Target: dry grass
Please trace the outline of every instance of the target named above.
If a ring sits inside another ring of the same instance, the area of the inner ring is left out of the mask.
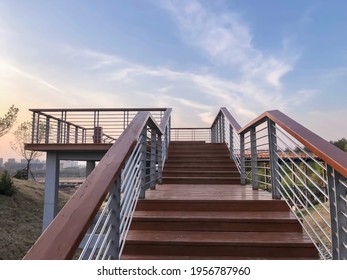
[[[22,259],[23,257],[41,234],[43,207],[44,188],[42,184],[38,184],[33,182],[13,179],[17,192],[13,197],[9,197],[0,195],[0,259]],[[60,208],[66,203],[70,196],[69,194],[59,192],[59,206]]]
[[[323,217],[330,225],[330,214],[320,205],[316,206],[318,213],[319,211],[320,215],[315,211],[311,207],[309,210],[311,215],[310,216],[307,212],[305,215],[306,221],[304,221],[304,225],[305,227],[308,231],[311,236],[312,236],[316,243],[321,243],[317,237],[313,232],[313,231],[314,230],[328,249],[330,252],[331,248],[331,243],[326,236],[327,234],[327,236],[331,237],[331,232],[330,228],[322,218]],[[324,250],[322,245],[318,246],[323,249],[322,250],[322,251],[325,256],[329,258],[329,254]],[[329,204],[325,202],[325,206],[329,209]],[[309,227],[308,222],[310,224],[313,229],[313,230]],[[326,235],[322,232],[322,229],[326,234]],[[319,223],[320,227],[316,224]]]

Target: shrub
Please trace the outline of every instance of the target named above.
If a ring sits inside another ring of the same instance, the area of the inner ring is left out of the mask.
[[[8,172],[6,171],[4,171],[0,178],[0,195],[12,196],[15,192],[16,191],[15,188],[14,184]]]
[[[23,169],[18,171],[17,171],[15,175],[13,177],[17,179],[26,180],[28,180],[28,171],[27,169]]]

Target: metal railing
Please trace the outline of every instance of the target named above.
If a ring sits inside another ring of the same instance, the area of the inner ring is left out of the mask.
[[[165,113],[165,108],[110,108],[106,109],[31,109],[32,115],[32,144],[67,144],[106,143],[114,143],[138,112],[145,111],[149,111],[158,124],[160,123]]]
[[[241,146],[240,137],[238,133],[241,127],[237,121],[233,117],[225,107],[222,107],[216,117],[211,127],[211,143],[226,143],[230,152],[230,156],[234,161],[240,173],[241,173]]]
[[[171,128],[171,141],[204,141],[208,143],[211,142],[211,129],[209,128]]]
[[[161,180],[163,164],[167,156],[171,109],[167,109],[162,116],[162,122],[159,126],[149,112],[141,111],[136,115],[99,163],[63,208],[23,259],[70,259],[74,257],[79,246],[84,245],[78,259],[116,259],[120,258],[138,199],[145,196],[145,191],[149,188],[154,188],[156,183]]]
[[[279,111],[269,111],[260,116],[249,124],[239,130],[241,142],[241,179],[243,183],[251,183],[253,189],[260,189],[270,190],[274,199],[284,198],[298,220],[314,243],[324,259],[347,259],[347,154],[321,138]]]

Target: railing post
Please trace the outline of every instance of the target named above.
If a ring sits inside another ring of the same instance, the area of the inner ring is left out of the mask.
[[[150,189],[155,189],[156,181],[156,160],[157,140],[156,142],[157,134],[156,129],[152,128],[151,129],[151,133],[150,152],[150,181],[149,185]]]
[[[66,143],[69,144],[70,140],[70,124],[67,124],[67,129],[66,127],[67,131],[66,138]]]
[[[58,121],[57,126],[57,144],[60,144],[61,142],[61,121]]]
[[[75,130],[75,144],[79,143],[78,142],[78,131],[79,129],[76,125]]]
[[[36,131],[36,143],[39,143],[40,126],[40,115],[38,112],[37,116]]]
[[[121,197],[121,179],[118,175],[111,190],[110,194],[112,197],[112,201],[110,205],[110,208],[112,212],[110,223],[112,228],[109,237],[111,244],[109,251],[109,258],[112,260],[117,260],[119,259],[120,247],[120,217],[121,207],[120,203]]]
[[[257,156],[256,137],[256,131],[255,127],[251,127],[250,130],[250,135],[251,153],[251,159],[252,177],[252,189],[257,190],[258,188],[258,167],[257,160],[258,154]]]
[[[221,117],[219,114],[218,122],[218,126],[217,137],[217,141],[218,143],[222,142],[222,134],[221,121]]]
[[[146,184],[146,174],[147,150],[146,144],[147,140],[147,127],[146,125],[143,129],[143,130],[140,137],[141,137],[140,141],[141,145],[141,155],[142,153],[141,160],[141,170],[142,168],[141,175],[142,179],[141,182],[139,198],[145,198]]]
[[[45,134],[45,143],[48,144],[49,142],[50,126],[50,118],[48,117],[46,117],[46,121]]]
[[[244,185],[246,184],[246,180],[245,163],[245,144],[244,133],[241,133],[240,136],[240,148],[241,166],[241,184]]]
[[[347,258],[347,218],[347,207],[346,203],[342,198],[346,199],[347,195],[347,190],[345,186],[344,187],[340,181],[344,178],[335,170],[331,166],[327,165],[328,184],[330,209],[331,223],[332,247],[332,255],[333,259],[338,260],[346,260]]]
[[[31,138],[32,143],[35,143],[35,126],[36,128],[35,124],[36,116],[35,118],[36,113],[34,112],[33,111],[32,124],[32,140]]]
[[[275,199],[280,199],[281,195],[279,191],[279,174],[278,161],[277,146],[276,129],[275,124],[272,120],[268,119],[267,123],[268,129],[269,152],[270,162],[271,175],[272,197]]]
[[[165,137],[165,135],[158,135],[158,138],[156,146],[157,146],[157,154],[158,168],[157,177],[156,179],[159,184],[163,183],[162,182],[162,178],[163,160],[163,146],[162,137]]]
[[[234,147],[233,129],[233,128],[230,124],[229,127],[229,144],[230,154],[230,158],[233,159]]]
[[[222,141],[220,142],[224,143],[226,142],[225,139],[226,141],[225,132],[225,121],[224,114],[221,113],[221,135],[222,139],[221,139]]]
[[[214,123],[211,127],[211,143],[214,143]]]

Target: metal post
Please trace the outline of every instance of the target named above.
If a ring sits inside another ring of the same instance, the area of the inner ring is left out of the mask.
[[[58,207],[58,197],[59,175],[59,161],[58,156],[56,152],[47,151],[46,166],[45,188],[44,197],[44,203],[43,226],[43,230],[45,230],[55,217],[57,213]]]
[[[66,139],[66,143],[69,144],[70,140],[69,142],[70,136],[70,124],[67,124],[67,130]]]
[[[110,205],[110,209],[112,212],[110,223],[112,227],[111,232],[108,237],[111,244],[109,251],[109,258],[112,260],[119,260],[120,256],[119,257],[120,249],[120,221],[121,203],[120,205],[121,197],[121,177],[119,176],[118,175],[111,190],[110,195],[112,196],[112,200]]]
[[[217,134],[217,141],[218,143],[222,142],[222,140],[221,133],[222,135],[221,128],[221,117],[220,114],[218,119]]]
[[[95,167],[95,161],[89,160],[86,162],[86,176],[87,178],[94,169]]]
[[[147,126],[145,126],[142,132],[140,137],[141,137],[140,141],[141,145],[141,155],[142,153],[141,160],[141,170],[142,168],[141,174],[141,178],[142,176],[141,182],[139,198],[145,198],[146,182],[146,163],[147,155],[146,157],[147,151],[146,143],[147,141]]]
[[[156,138],[157,140],[157,135],[156,130],[152,128],[151,131],[150,153],[150,181],[149,185],[150,189],[155,189],[156,181],[156,157],[157,143]]]
[[[86,143],[86,129],[83,128],[82,131],[82,143]]]
[[[245,163],[245,144],[244,133],[241,133],[240,136],[240,148],[241,166],[241,184],[244,185],[246,184],[246,180]]]
[[[36,115],[34,111],[33,113],[32,122],[32,140],[31,138],[32,143],[35,143],[35,126],[36,128],[35,123],[35,118],[36,120],[35,115]]]
[[[333,259],[338,260],[347,260],[347,231],[347,206],[345,201],[341,197],[346,199],[347,195],[347,190],[345,186],[344,187],[340,181],[344,178],[334,169],[331,166],[327,165],[328,184],[329,198],[331,221],[332,247],[332,253]]]
[[[79,143],[78,142],[78,129],[80,128],[76,127],[75,128],[75,144]]]
[[[275,199],[280,199],[281,195],[279,191],[279,173],[277,147],[276,129],[275,124],[272,120],[268,119],[268,123],[267,124],[268,128],[269,146],[270,166],[271,174],[272,196]]]
[[[233,128],[230,124],[229,126],[229,146],[230,154],[230,158],[233,159],[234,149],[234,143],[233,132]]]
[[[214,123],[211,127],[211,143],[214,143]]]
[[[57,144],[60,144],[61,142],[61,121],[58,121],[57,126]]]
[[[46,117],[46,121],[45,134],[45,143],[48,144],[49,142],[50,126],[50,118],[48,117]]]
[[[37,116],[36,131],[36,143],[39,143],[40,126],[40,115],[38,112]]]
[[[251,153],[251,159],[252,177],[252,189],[257,190],[258,188],[258,175],[257,156],[256,137],[256,132],[255,127],[251,127],[250,130],[250,135]]]
[[[226,138],[225,135],[225,123],[224,114],[221,114],[221,138],[222,136],[221,142],[224,143],[225,143]]]
[[[158,168],[157,177],[157,181],[160,185],[162,182],[162,178],[163,160],[163,146],[162,137],[164,137],[166,136],[158,135],[157,150],[158,151],[157,154]]]

